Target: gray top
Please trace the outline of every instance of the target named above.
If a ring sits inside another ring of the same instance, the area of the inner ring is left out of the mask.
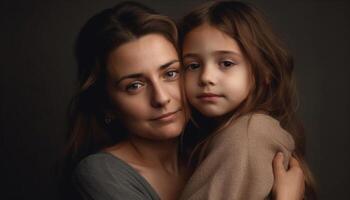
[[[125,162],[111,154],[103,152],[99,152],[83,159],[78,165],[73,176],[73,180],[84,199],[93,200],[160,200],[160,198],[151,186],[138,172]]]

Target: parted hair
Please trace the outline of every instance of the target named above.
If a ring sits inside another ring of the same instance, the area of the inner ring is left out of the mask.
[[[126,135],[121,123],[113,121],[113,123],[106,123],[106,113],[112,109],[106,91],[106,60],[110,53],[121,45],[139,38],[148,34],[159,34],[168,40],[177,49],[178,35],[176,24],[168,17],[160,15],[153,10],[139,3],[133,2],[123,2],[113,7],[102,11],[91,17],[83,27],[78,35],[75,46],[75,52],[78,68],[78,88],[70,104],[68,112],[69,128],[67,140],[67,144],[64,155],[64,174],[69,179],[73,170],[81,159],[104,148],[112,145],[124,139]]]
[[[195,146],[191,156],[195,164],[201,161],[206,153],[208,144],[218,131],[223,129],[232,121],[245,114],[257,112],[261,112],[266,113],[279,121],[282,127],[290,133],[295,141],[296,147],[293,156],[297,158],[304,172],[306,181],[306,190],[305,195],[307,199],[315,199],[316,197],[314,186],[314,181],[311,173],[304,158],[305,152],[305,141],[304,130],[301,122],[297,116],[297,99],[296,86],[293,73],[294,65],[292,56],[288,52],[280,40],[276,35],[261,12],[257,8],[250,4],[236,1],[209,1],[196,8],[186,15],[179,24],[179,45],[180,50],[187,34],[200,25],[207,24],[216,28],[229,36],[237,42],[245,58],[249,63],[252,80],[252,86],[247,98],[236,108],[225,122],[215,129],[214,133],[206,134]],[[204,124],[199,120],[194,117],[194,121],[200,126]],[[194,111],[194,116],[199,116],[198,111]]]

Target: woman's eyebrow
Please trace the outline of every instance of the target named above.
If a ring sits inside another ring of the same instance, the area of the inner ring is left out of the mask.
[[[123,76],[116,81],[117,85],[119,83],[123,80],[131,78],[138,78],[143,77],[143,73],[133,73],[135,74],[130,74]]]
[[[164,64],[163,64],[159,67],[159,71],[161,71],[167,68],[173,64],[179,62],[179,60],[175,59],[173,60],[172,60]]]

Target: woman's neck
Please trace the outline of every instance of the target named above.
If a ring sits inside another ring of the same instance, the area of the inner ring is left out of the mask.
[[[137,166],[144,168],[148,168],[161,169],[166,171],[170,173],[179,173],[179,166],[180,164],[178,152],[178,139],[166,140],[168,141],[161,140],[157,141],[136,137],[131,137],[126,140],[117,144],[112,147],[106,150],[110,152],[132,165]]]

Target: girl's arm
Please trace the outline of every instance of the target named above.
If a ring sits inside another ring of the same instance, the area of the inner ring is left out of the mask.
[[[273,195],[275,200],[299,200],[303,199],[305,188],[304,175],[302,170],[298,162],[295,158],[291,157],[289,164],[289,168],[290,169],[286,170],[283,165],[283,153],[278,153],[275,157],[273,163],[274,178]]]
[[[261,200],[269,197],[274,184],[274,175],[272,166],[273,160],[277,152],[283,152],[285,159],[282,165],[287,169],[289,159],[294,148],[294,142],[290,134],[280,127],[279,122],[268,115],[260,114],[242,116],[215,136],[210,144],[206,158],[199,165],[190,179],[183,192],[182,199],[204,199],[211,200],[222,199],[239,200],[243,199],[248,200]],[[285,192],[277,192],[278,197]]]

